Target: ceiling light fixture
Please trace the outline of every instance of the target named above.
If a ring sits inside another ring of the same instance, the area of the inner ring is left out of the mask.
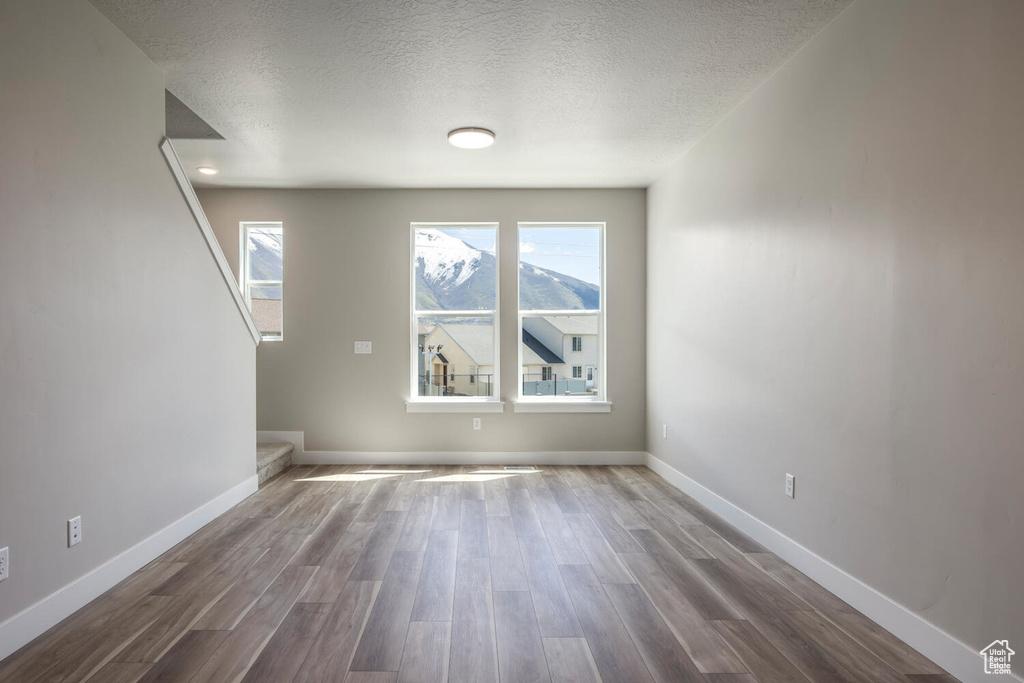
[[[197,168],[198,172],[204,175],[210,176],[218,174],[219,170],[215,168],[207,166],[201,166]]]
[[[448,133],[448,140],[453,146],[465,149],[480,149],[488,147],[494,143],[495,139],[495,134],[491,131],[487,129],[475,127],[465,127],[453,130]]]

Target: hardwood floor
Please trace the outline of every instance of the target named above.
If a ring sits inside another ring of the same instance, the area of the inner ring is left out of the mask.
[[[293,468],[265,484],[261,490],[0,664],[0,682],[62,681],[335,682],[537,681],[670,682],[892,681],[955,680],[918,653],[644,467],[543,467],[532,473],[502,473],[501,468],[324,466]]]

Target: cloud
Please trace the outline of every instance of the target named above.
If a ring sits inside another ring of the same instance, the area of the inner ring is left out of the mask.
[[[520,243],[520,253],[526,254],[536,252],[536,245],[532,243],[528,242],[526,243]]]

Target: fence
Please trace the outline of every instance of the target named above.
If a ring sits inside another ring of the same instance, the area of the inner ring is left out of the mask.
[[[473,374],[419,375],[419,396],[470,396],[493,397],[493,374]]]

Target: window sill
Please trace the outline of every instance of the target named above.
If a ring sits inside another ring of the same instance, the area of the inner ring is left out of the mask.
[[[407,413],[500,413],[504,411],[505,402],[496,400],[465,400],[451,399],[449,400],[410,400],[406,402]]]
[[[611,413],[612,402],[603,401],[555,400],[519,400],[514,403],[514,412],[519,413]]]

